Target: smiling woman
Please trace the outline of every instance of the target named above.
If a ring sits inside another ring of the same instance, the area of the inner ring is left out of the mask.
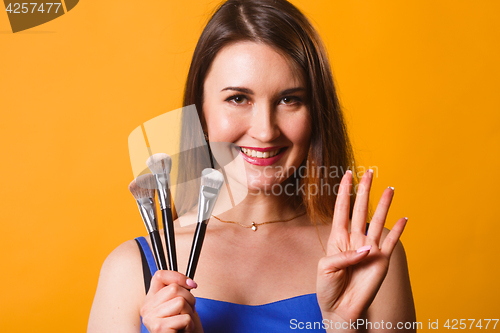
[[[146,263],[151,252],[144,240],[138,248],[134,242],[127,242],[113,252],[103,266],[89,324],[89,331],[150,332],[283,332],[297,329],[297,323],[314,323],[314,331],[365,331],[364,327],[354,327],[350,323],[365,319],[371,322],[399,323],[416,321],[404,250],[398,240],[408,219],[400,218],[390,232],[383,227],[394,192],[392,187],[385,190],[367,230],[369,192],[373,176],[371,170],[361,178],[357,195],[351,194],[351,186],[357,181],[347,169],[352,163],[353,158],[327,57],[317,34],[302,13],[285,0],[228,0],[217,10],[203,31],[194,53],[186,85],[184,104],[196,106],[205,134],[213,153],[213,163],[223,171],[234,195],[244,193],[245,197],[236,206],[230,201],[224,186],[218,203],[232,207],[210,220],[195,282],[179,272],[158,271]],[[177,228],[176,237],[180,263],[186,262],[193,230],[188,228]],[[199,168],[212,160],[212,156],[199,155],[181,161],[182,172],[199,174]],[[187,215],[196,204],[196,198],[187,196],[177,211]],[[344,171],[341,175],[324,172],[300,172],[301,167],[328,170],[335,167]],[[182,140],[186,143],[193,139],[188,119],[184,119]],[[318,193],[325,186],[339,190]],[[289,190],[276,192],[275,187]]]

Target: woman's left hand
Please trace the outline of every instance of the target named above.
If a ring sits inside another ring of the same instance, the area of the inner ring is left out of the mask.
[[[400,218],[380,245],[381,237],[389,207],[394,193],[393,188],[388,188],[384,191],[370,224],[367,235],[365,235],[369,194],[373,173],[370,169],[364,175],[360,183],[356,201],[354,207],[350,233],[349,226],[350,189],[352,185],[352,174],[349,170],[342,179],[335,206],[332,228],[327,247],[327,256],[321,259],[318,266],[317,287],[317,297],[324,318],[336,322],[344,322],[355,321],[363,316],[375,297],[388,271],[390,257],[406,224],[407,218]]]

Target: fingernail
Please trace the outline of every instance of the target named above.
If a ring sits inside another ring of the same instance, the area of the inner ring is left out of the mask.
[[[394,187],[389,186],[388,188],[392,189],[394,192]]]
[[[357,252],[358,253],[360,253],[365,252],[370,250],[372,246],[371,245],[368,245],[364,246],[358,249]]]
[[[196,282],[195,282],[191,279],[188,278],[186,281],[186,283],[189,287],[193,288],[197,288],[197,286],[198,286]]]
[[[404,217],[405,220],[408,221],[408,217]]]
[[[373,174],[373,170],[371,169],[366,170],[371,173],[372,174]]]
[[[346,173],[348,173],[352,174],[352,171],[348,169],[347,171],[346,169]]]

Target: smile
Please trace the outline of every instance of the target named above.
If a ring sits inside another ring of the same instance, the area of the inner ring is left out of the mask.
[[[250,157],[259,158],[264,158],[264,159],[272,157],[278,154],[279,150],[280,149],[276,149],[271,151],[259,151],[251,149],[243,148],[241,148],[241,151],[246,155]]]
[[[283,156],[288,147],[271,147],[267,148],[247,147],[240,147],[241,155],[245,161],[251,164],[259,166],[266,166],[271,165],[275,163],[280,160]]]

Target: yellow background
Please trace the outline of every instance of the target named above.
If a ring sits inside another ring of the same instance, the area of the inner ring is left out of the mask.
[[[101,263],[118,244],[145,233],[137,208],[127,188],[132,176],[127,144],[128,133],[145,121],[180,106],[184,82],[195,43],[216,1],[83,1],[62,17],[24,32],[11,34],[6,12],[0,12],[0,70],[1,214],[0,325],[2,332],[85,332]],[[386,1],[365,0],[319,1],[294,0],[318,28],[328,48],[340,96],[361,165],[378,167],[373,196],[378,197],[386,186],[395,186],[396,195],[388,222],[391,227],[400,216],[410,217],[403,239],[407,253],[418,318],[427,327],[428,320],[464,319],[499,318],[500,274],[497,239],[500,235],[498,220],[499,157],[500,3],[496,0],[452,0]]]

